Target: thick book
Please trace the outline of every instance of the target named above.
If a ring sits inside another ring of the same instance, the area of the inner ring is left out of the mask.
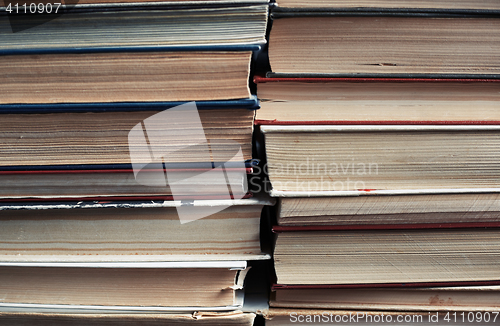
[[[498,65],[500,49],[500,20],[497,15],[417,15],[410,13],[387,13],[376,11],[369,14],[325,11],[327,12],[297,13],[280,18],[280,12],[272,13],[274,19],[269,38],[269,58],[271,70],[267,77],[399,77],[410,78],[414,77],[437,78],[500,78],[500,71]]]
[[[277,288],[319,288],[412,287],[482,285],[500,285],[500,244],[498,228],[472,228],[466,229],[379,230],[347,231],[302,231],[278,233],[273,257],[277,278]]]
[[[275,231],[296,230],[314,230],[387,229],[435,228],[500,226],[500,193],[464,193],[462,194],[403,195],[393,196],[348,196],[279,198],[277,209],[277,220],[278,226],[273,227]]]
[[[134,201],[126,202],[110,201],[73,203],[69,202],[58,202],[4,203],[0,205],[0,221],[2,226],[0,232],[0,262],[131,262],[142,261],[255,260],[268,259],[269,255],[262,250],[260,242],[260,223],[263,206],[275,204],[272,200],[264,198],[251,198],[236,200],[216,200]]]
[[[137,1],[91,0],[73,1],[66,3],[57,2],[38,6],[19,3],[8,1],[0,5],[0,54],[12,54],[57,51],[79,52],[85,49],[99,51],[107,49],[118,51],[129,49],[147,50],[154,49],[194,48],[207,49],[218,47],[225,49],[266,44],[265,37],[268,13],[268,1],[216,1],[195,3],[198,1]]]
[[[474,193],[499,192],[497,146],[500,134],[499,125],[299,125],[264,125],[259,128],[264,133],[267,168],[272,189],[270,195],[282,197],[293,197],[377,194],[394,194]]]
[[[384,78],[268,78],[257,76],[253,78],[257,85],[257,93],[262,106],[256,113],[255,123],[259,125],[276,124],[288,125],[369,124],[375,125],[400,124],[465,124],[500,124],[500,115],[497,108],[500,102],[500,79],[418,79]]]
[[[246,99],[251,97],[248,85],[252,50],[248,49],[240,51],[221,51],[216,48],[209,50],[194,50],[166,51],[160,48],[146,50],[134,49],[130,50],[117,48],[95,52],[83,51],[79,53],[59,53],[55,52],[41,53],[37,51],[27,54],[4,54],[0,66],[0,86],[3,90],[0,105],[6,105],[10,109],[12,105],[23,104],[37,104],[128,103],[183,101]]]
[[[32,325],[49,326],[65,326],[69,325],[78,326],[90,325],[97,326],[115,325],[132,326],[136,325],[151,326],[178,325],[193,326],[197,325],[210,326],[217,326],[221,325],[234,326],[252,326],[256,315],[252,313],[243,313],[238,311],[224,312],[205,312],[183,313],[128,313],[118,312],[110,314],[97,312],[91,313],[85,313],[81,311],[76,311],[71,313],[58,311],[52,312],[46,312],[12,311],[10,312],[0,312],[0,322],[6,326]]]
[[[460,287],[434,287],[412,288],[359,288],[337,289],[333,288],[327,289],[276,289],[270,302],[270,307],[277,307],[301,309],[359,309],[391,311],[469,311],[498,311],[500,303],[497,299],[500,291],[500,286],[464,286]]]
[[[248,184],[248,174],[252,172],[252,168],[245,168],[243,162],[234,164],[240,166],[231,168],[231,163],[221,163],[217,162],[201,168],[189,168],[190,163],[184,163],[185,168],[168,169],[161,167],[157,169],[142,169],[136,174],[132,168],[120,169],[111,165],[111,168],[100,170],[91,165],[86,170],[75,170],[68,166],[60,166],[61,169],[42,170],[37,166],[25,166],[5,167],[6,170],[0,170],[0,202],[54,200],[64,201],[87,200],[163,200],[184,199],[188,200],[201,199],[218,199],[241,198],[250,196]]]
[[[467,0],[456,1],[450,0],[401,0],[397,1],[379,0],[336,1],[330,0],[315,0],[311,1],[289,0],[276,0],[279,10],[286,11],[329,10],[341,11],[360,12],[380,11],[384,12],[393,11],[410,11],[423,13],[430,12],[449,12],[453,13],[474,12],[492,12],[500,10],[500,4],[494,0],[481,1]]]
[[[220,262],[124,263],[117,264],[109,263],[94,264],[58,263],[45,264],[39,263],[0,263],[0,273],[2,281],[0,285],[3,299],[0,305],[1,310],[17,308],[36,310],[51,309],[70,310],[111,312],[115,311],[128,312],[229,311],[241,308],[243,303],[243,284],[247,270],[245,261]]]
[[[409,325],[420,325],[424,326],[437,325],[445,325],[464,326],[473,321],[479,323],[483,322],[483,318],[488,321],[483,323],[495,324],[498,323],[498,312],[479,312],[475,314],[471,311],[453,312],[445,312],[433,311],[423,312],[401,311],[384,311],[367,309],[355,310],[337,310],[297,308],[271,308],[266,315],[266,325],[273,326],[277,326],[292,325],[302,323],[310,325],[318,325],[333,324],[341,326],[351,325],[357,323],[364,325],[393,325],[398,326]]]
[[[197,143],[207,143],[213,153],[220,152],[222,156],[227,155],[229,144],[238,144],[241,149],[241,157],[229,157],[233,161],[245,161],[251,159],[251,147],[254,111],[221,107],[220,109],[192,111],[180,109],[169,115],[170,111],[138,111],[123,113],[110,112],[86,113],[16,114],[1,114],[1,146],[0,167],[17,166],[97,165],[133,164],[131,155],[137,153],[142,163],[150,163],[146,158],[153,160],[150,155],[169,154],[165,159],[165,164],[182,163],[200,163],[214,161],[204,155],[205,147]],[[149,142],[143,141],[146,136],[142,133],[131,132],[144,124],[142,131],[147,133]],[[191,120],[194,115],[198,122]]]

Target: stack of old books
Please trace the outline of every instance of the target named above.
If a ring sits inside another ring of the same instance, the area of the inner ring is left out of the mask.
[[[431,311],[438,313],[441,323],[447,315],[439,312],[448,311],[498,311],[500,283],[500,110],[500,4],[496,2],[454,1],[279,1],[270,14],[273,20],[269,38],[269,59],[271,71],[264,77],[255,77],[261,108],[256,115],[256,123],[263,135],[271,195],[278,198],[274,261],[277,278],[271,303],[272,309],[270,324],[297,322],[298,309],[366,310],[366,314],[380,317],[384,313]],[[302,323],[305,315],[321,317],[318,311],[302,311]],[[310,322],[325,322],[314,317]],[[464,322],[461,315],[454,322]]]
[[[168,323],[217,325],[252,325],[255,314],[241,312],[247,261],[268,259],[269,255],[262,252],[259,237],[262,206],[272,203],[248,192],[247,174],[253,172],[252,137],[254,110],[259,106],[248,85],[252,56],[265,42],[268,5],[266,1],[161,2],[97,1],[75,3],[42,3],[32,13],[33,8],[5,2],[0,19],[0,87],[0,275],[0,325],[130,324],[157,325]]]

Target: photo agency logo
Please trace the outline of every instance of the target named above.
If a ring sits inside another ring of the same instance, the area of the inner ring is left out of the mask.
[[[20,1],[4,0],[0,3],[2,6],[0,9],[0,38],[2,35],[7,38],[6,34],[19,33],[23,32],[28,33],[30,29],[35,28],[40,25],[48,23],[57,19],[57,18],[73,9],[80,0],[56,0],[52,1],[48,0],[41,0],[29,2],[25,1]],[[64,26],[58,26],[57,22],[53,22],[51,28],[64,28]],[[10,25],[10,30],[6,25]],[[4,15],[8,18],[6,20]]]
[[[174,201],[190,199],[176,208],[181,224],[200,219],[221,211],[230,206],[234,200],[242,199],[246,194],[248,189],[245,163],[240,144],[234,141],[207,139],[195,101],[189,102],[160,112],[144,120],[133,127],[128,134],[129,151],[135,178],[138,183],[145,186],[169,188]],[[225,200],[228,204],[224,206],[199,207],[193,199],[200,196],[207,198],[214,198]]]

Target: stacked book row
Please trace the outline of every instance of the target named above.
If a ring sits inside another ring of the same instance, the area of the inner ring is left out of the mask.
[[[500,24],[498,3],[466,1],[278,1],[271,11],[272,23],[268,48],[270,71],[254,78],[261,107],[254,120],[260,132],[271,197],[277,197],[274,258],[276,280],[270,302],[269,324],[344,322],[346,311],[373,316],[404,314],[417,314],[437,313],[441,321],[452,312],[495,312],[500,306],[500,240],[499,195],[500,101]]]
[[[495,1],[383,1],[279,0],[273,4],[260,0],[171,1],[83,0],[77,3],[42,3],[34,14],[31,7],[6,1],[0,11],[0,225],[0,325],[38,325],[162,325],[167,324],[262,325],[261,313],[269,325],[360,322],[365,323],[498,323],[500,280],[500,161],[497,153],[500,146],[500,5]],[[265,248],[271,220],[275,237],[273,257]],[[269,306],[264,301],[269,281],[273,283]]]
[[[249,87],[250,70],[255,55],[265,43],[268,8],[267,1],[159,2],[82,1],[76,4],[60,4],[59,13],[51,12],[55,7],[43,3],[42,13],[26,13],[13,3],[5,3],[0,22],[1,87],[0,108],[0,324],[5,325],[35,324],[40,325],[96,324],[133,325],[195,324],[212,325],[252,325],[256,314],[249,309],[243,312],[245,278],[249,269],[248,261],[267,260],[271,257],[260,248],[260,224],[263,207],[274,203],[269,198],[254,196],[249,190],[247,178],[256,164],[252,154],[253,121],[258,102]]]

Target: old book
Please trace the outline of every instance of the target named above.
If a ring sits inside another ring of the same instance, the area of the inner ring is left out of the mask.
[[[224,260],[253,260],[268,259],[268,254],[262,252],[260,241],[260,228],[261,212],[264,205],[273,205],[273,200],[252,198],[237,200],[209,200],[129,202],[33,203],[4,204],[0,206],[0,262],[67,262],[173,261]]]
[[[500,304],[497,299],[499,295],[500,286],[465,286],[461,287],[436,287],[414,288],[373,288],[339,289],[275,289],[274,298],[270,302],[270,306],[275,307],[313,309],[356,309],[400,311],[498,311]]]
[[[460,194],[405,195],[391,196],[351,196],[279,198],[277,213],[279,227],[274,228],[281,230],[300,228],[308,226],[312,229],[342,229],[401,228],[464,227],[494,225],[500,225],[500,193],[465,193]]]
[[[491,312],[477,313],[477,317],[472,311],[468,313],[437,312],[385,311],[370,310],[366,309],[360,310],[336,310],[287,308],[283,309],[275,308],[271,308],[266,316],[266,325],[274,326],[291,325],[299,323],[306,323],[309,325],[323,325],[328,323],[345,326],[355,323],[363,325],[395,325],[400,326],[410,324],[416,324],[429,326],[445,324],[458,326],[459,325],[465,326],[468,322],[467,317],[480,323],[484,317],[490,324],[498,321],[497,312]]]
[[[421,12],[432,12],[444,10],[450,11],[454,10],[471,11],[483,10],[487,11],[500,10],[500,6],[498,2],[491,0],[478,2],[471,0],[462,0],[458,1],[448,0],[441,0],[437,1],[429,0],[400,0],[396,1],[378,0],[341,1],[325,0],[303,1],[297,0],[278,0],[277,2],[280,8],[292,8],[297,9],[318,8],[336,10],[351,10],[355,11],[366,10],[385,10],[389,9],[398,10],[415,10]]]
[[[159,51],[171,48],[207,48],[221,47],[221,50],[251,45],[261,45],[266,43],[265,36],[267,20],[268,1],[213,1],[209,4],[197,1],[175,1],[93,0],[72,0],[53,2],[43,1],[36,6],[7,0],[0,3],[0,53],[5,54],[62,51],[82,52],[84,50],[105,50],[113,49],[117,51],[155,49]],[[9,14],[8,18],[3,13]]]
[[[0,320],[4,326],[10,326],[29,325],[36,324],[42,326],[65,326],[67,325],[80,326],[96,325],[94,326],[116,325],[131,326],[140,324],[146,326],[183,325],[192,325],[215,326],[219,325],[232,326],[252,326],[256,315],[252,313],[243,313],[238,311],[230,312],[197,312],[189,314],[187,313],[151,313],[135,314],[117,313],[109,314],[96,312],[92,313],[85,313],[81,312],[68,313],[54,312],[50,313],[30,312],[0,312]]]
[[[261,103],[261,109],[256,112],[256,124],[260,125],[271,124],[298,125],[311,124],[494,124],[500,122],[500,116],[497,109],[500,101],[500,80],[468,79],[428,79],[360,78],[271,78],[255,77],[254,80],[257,84],[257,93]]]
[[[496,150],[500,135],[498,125],[318,125],[263,125],[260,130],[264,133],[269,177],[272,188],[271,195],[292,197],[376,194],[455,193],[476,192],[498,192],[499,187],[497,170],[498,154]]]
[[[146,119],[155,115],[159,111],[136,111],[119,114],[114,112],[84,113],[17,114],[1,114],[0,130],[1,148],[0,165],[4,167],[13,166],[32,166],[122,164],[131,164],[130,144],[129,140],[138,143],[141,139],[129,135],[132,129]],[[142,149],[144,153],[151,151],[155,153],[169,152],[166,163],[204,162],[205,156],[200,154],[206,149],[201,146],[196,147],[192,135],[198,132],[199,124],[195,124],[189,119],[191,112],[178,111],[176,116],[168,116],[169,120],[169,130],[164,130],[165,124],[161,119],[150,121],[146,128],[149,135],[153,135],[159,139],[151,138],[149,144]],[[243,160],[251,160],[251,147],[254,111],[250,110],[221,108],[210,110],[198,110],[206,141],[210,144],[211,150],[223,153],[227,150],[227,141],[237,142],[241,148]],[[150,163],[146,158],[151,160],[151,156],[145,154],[139,163]]]
[[[316,288],[333,287],[401,286],[462,285],[480,285],[484,282],[489,285],[498,284],[500,277],[499,259],[500,255],[499,228],[475,228],[468,229],[383,230],[345,231],[320,231],[316,232],[306,231],[286,232],[278,233],[274,254],[277,283],[285,287],[298,288],[311,286]]]
[[[16,308],[35,309],[73,309],[90,310],[134,312],[203,311],[228,311],[241,308],[243,301],[241,291],[246,273],[246,262],[234,262],[225,262],[123,263],[82,264],[60,263],[45,264],[37,263],[3,263],[0,267],[1,282],[0,286],[3,297],[0,309]]]
[[[0,104],[45,104],[68,103],[151,102],[212,100],[250,98],[248,80],[252,51],[211,51],[136,52],[60,53],[4,55],[0,68],[0,86],[3,90]]]
[[[145,182],[138,182],[132,168],[110,168],[97,171],[93,165],[88,170],[71,170],[67,169],[53,170],[30,170],[0,171],[0,202],[19,201],[60,200],[143,200],[204,199],[229,199],[229,190],[233,198],[241,198],[250,196],[248,186],[247,173],[251,172],[253,168],[230,167],[232,163],[226,164],[216,164],[215,170],[207,167],[199,168],[189,168],[190,164],[185,163],[186,168],[168,169],[146,169],[139,172],[140,177],[147,181],[156,180],[152,185]],[[173,188],[168,181],[177,180]]]
[[[419,17],[377,14],[373,15],[337,15],[328,13],[296,14],[292,17],[280,18],[278,12],[273,14],[275,18],[269,38],[269,58],[272,73],[267,76],[281,77],[296,76],[307,77],[334,76],[339,77],[419,77],[437,78],[448,77],[455,78],[467,76],[476,78],[499,77],[498,63],[500,50],[500,20],[496,18],[482,17]]]

